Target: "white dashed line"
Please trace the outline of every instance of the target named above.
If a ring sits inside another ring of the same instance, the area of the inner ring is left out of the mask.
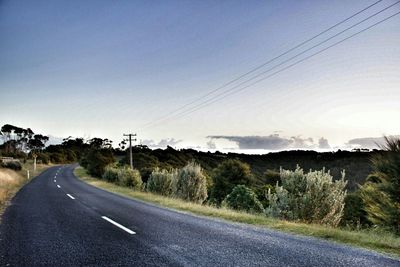
[[[75,199],[72,195],[68,194],[66,195],[72,199]]]
[[[54,180],[54,183],[56,183],[56,180]]]
[[[59,188],[61,188],[61,186],[59,185],[56,186]]]
[[[103,219],[109,222],[123,230],[129,233],[130,234],[136,234],[135,232],[118,223],[112,220],[105,216],[102,216]]]

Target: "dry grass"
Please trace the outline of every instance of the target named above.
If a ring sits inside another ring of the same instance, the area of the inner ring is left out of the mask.
[[[94,178],[87,174],[86,170],[81,167],[77,167],[74,172],[76,176],[87,183],[92,185],[114,193],[156,204],[162,206],[199,215],[212,217],[237,222],[244,223],[291,233],[316,237],[382,252],[395,256],[400,256],[400,238],[391,233],[377,229],[363,230],[356,231],[330,227],[321,225],[292,222],[271,218],[261,214],[252,214],[198,204],[146,192],[135,191],[127,187],[123,187]]]

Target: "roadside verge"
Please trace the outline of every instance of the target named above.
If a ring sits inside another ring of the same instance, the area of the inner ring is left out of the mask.
[[[385,253],[389,255],[399,257],[400,255],[400,238],[390,233],[376,229],[366,230],[349,230],[313,224],[307,224],[274,219],[261,214],[259,215],[219,208],[187,202],[179,199],[171,198],[146,192],[136,191],[129,188],[120,186],[92,177],[81,167],[77,167],[74,171],[75,176],[87,183],[98,188],[127,197],[140,200],[161,206],[191,213],[199,215],[222,219],[233,222],[244,223],[256,226],[283,231],[285,232],[320,238],[341,243]]]

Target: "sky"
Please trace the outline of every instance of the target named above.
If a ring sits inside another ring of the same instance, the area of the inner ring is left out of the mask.
[[[115,144],[122,140],[122,133],[137,133],[138,142],[154,147],[174,146],[216,150],[263,151],[293,149],[297,148],[326,150],[358,146],[373,146],[376,139],[386,135],[400,135],[400,14],[331,48],[326,47],[400,11],[400,3],[395,5],[338,36],[332,36],[396,2],[391,0],[383,0],[360,14],[251,74],[219,90],[224,85],[368,6],[377,0],[261,1],[58,1],[36,1],[2,0],[0,4],[0,124],[10,123],[52,136],[55,141],[67,136],[112,138]],[[217,94],[229,89],[238,89],[247,86],[246,79],[256,75],[262,78],[324,48],[328,48],[321,53],[217,101]],[[216,101],[197,110],[199,102],[191,103],[214,90],[218,90],[203,99]],[[331,37],[327,42],[291,60],[289,59]]]

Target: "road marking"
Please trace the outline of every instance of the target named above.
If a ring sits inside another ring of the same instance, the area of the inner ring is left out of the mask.
[[[122,229],[130,234],[136,234],[135,232],[118,223],[112,220],[105,216],[102,216],[103,219],[109,222]]]
[[[56,180],[54,178],[54,183],[56,183]]]
[[[68,194],[66,195],[72,199],[75,199],[72,195]]]
[[[61,188],[60,185],[57,185],[58,188]]]

